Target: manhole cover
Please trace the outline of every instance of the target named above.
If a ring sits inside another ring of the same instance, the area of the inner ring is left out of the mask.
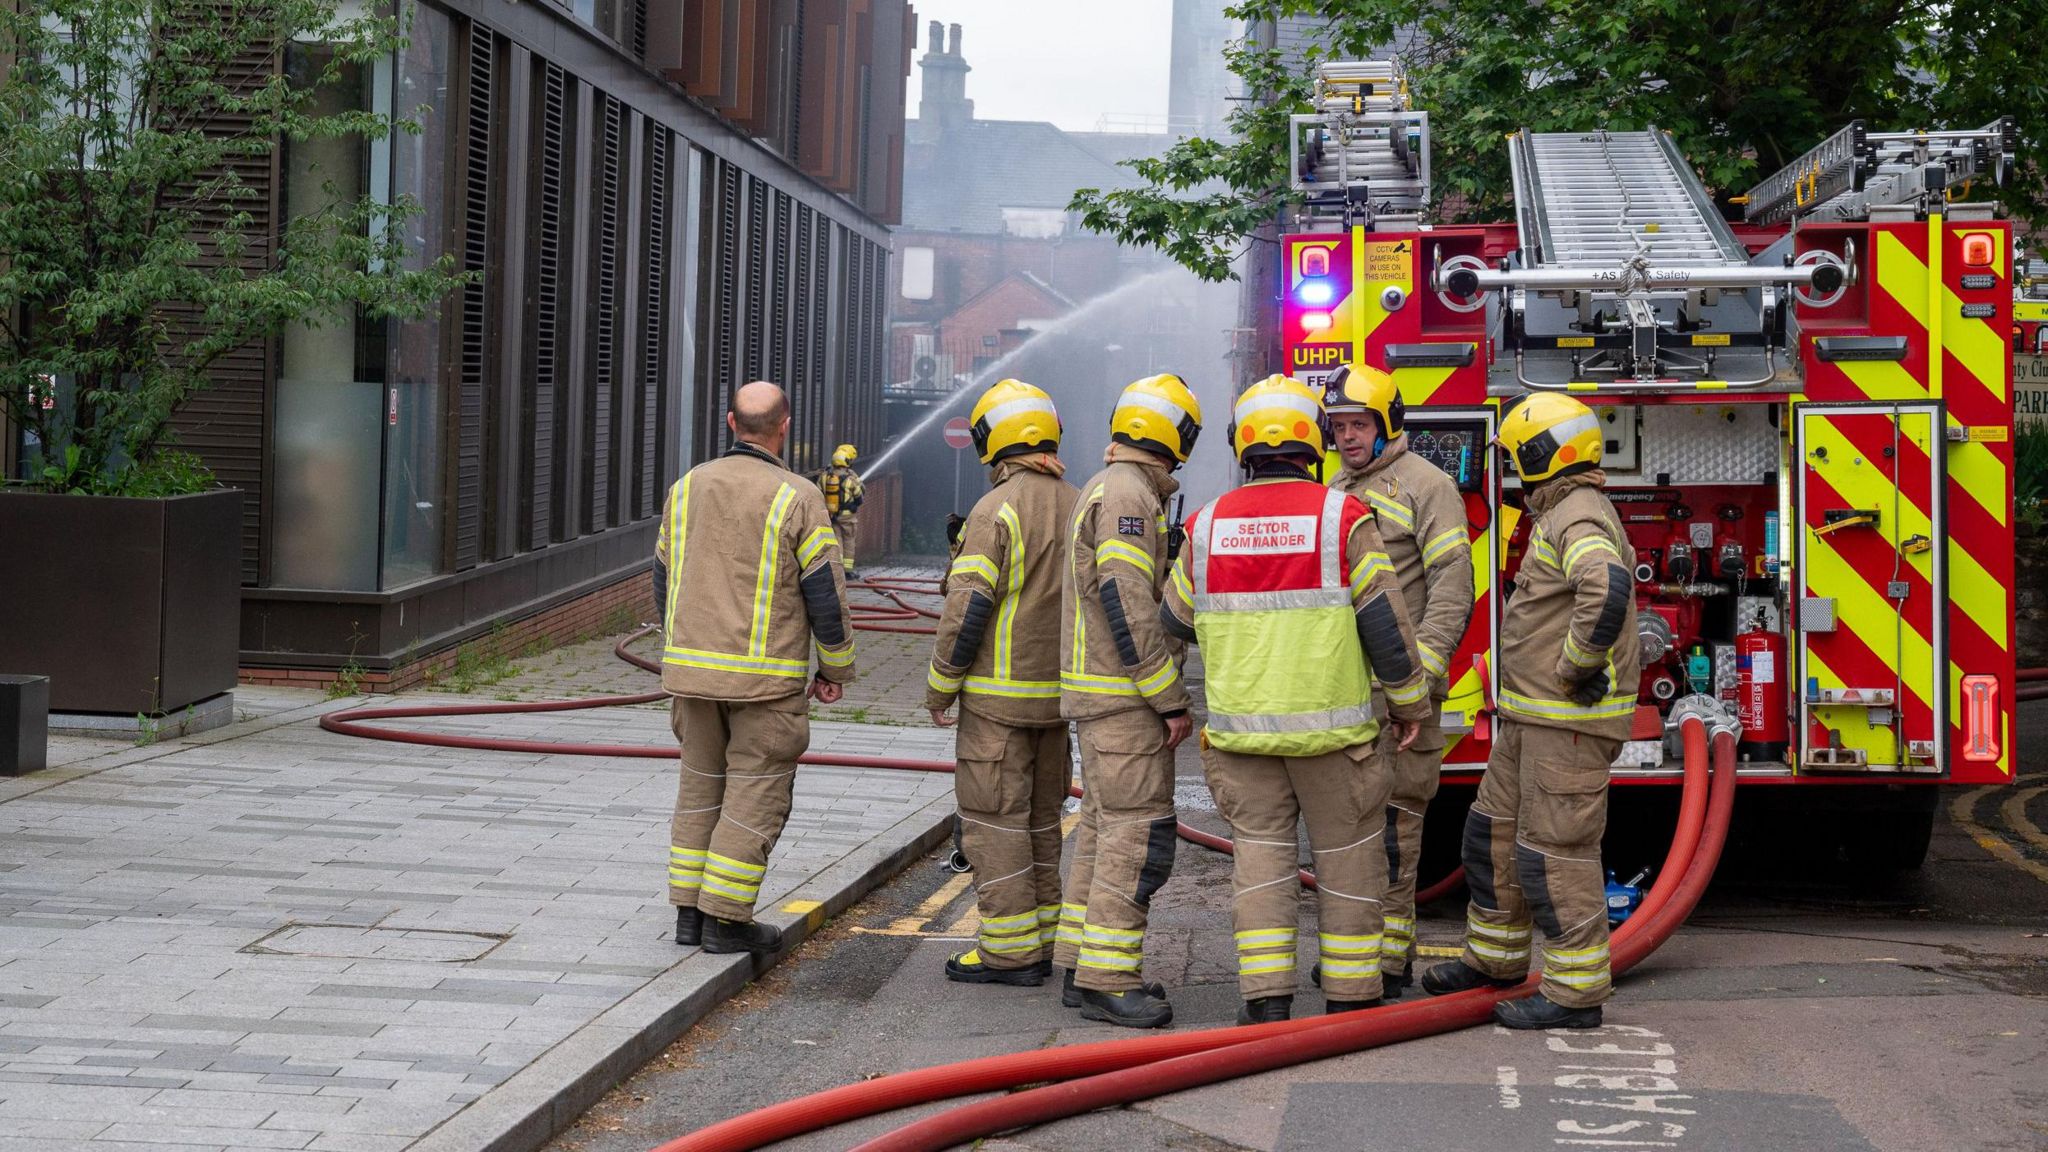
[[[340,925],[289,923],[240,950],[250,954],[454,963],[481,959],[508,938],[506,934],[455,930],[369,927]]]

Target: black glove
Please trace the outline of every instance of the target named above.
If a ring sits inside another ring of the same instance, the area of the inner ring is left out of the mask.
[[[965,518],[956,513],[948,514],[946,529],[946,534],[949,545],[958,545],[966,522]]]
[[[1603,668],[1594,672],[1591,676],[1579,681],[1571,689],[1572,699],[1580,705],[1589,707],[1603,700],[1608,694],[1611,682],[1607,671]]]

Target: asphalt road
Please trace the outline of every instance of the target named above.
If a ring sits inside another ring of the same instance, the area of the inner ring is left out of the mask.
[[[1921,871],[1885,879],[1857,873],[1813,848],[1797,820],[1752,819],[1689,925],[1622,984],[1601,1032],[1542,1035],[1481,1028],[1249,1078],[995,1138],[984,1149],[1328,1149],[1779,1150],[2048,1149],[2048,833],[2048,703],[2023,707],[2019,787],[1943,790],[1930,860]],[[1058,1007],[1057,991],[950,985],[940,965],[974,933],[972,893],[934,857],[906,872],[696,1029],[552,1144],[557,1152],[637,1152],[705,1124],[790,1097],[905,1068],[1124,1034]],[[1170,986],[1178,1029],[1228,1024],[1238,1003],[1227,922],[1228,860],[1183,844],[1173,879],[1156,899],[1146,967]],[[1614,868],[1660,856],[1662,804],[1617,803],[1608,848]],[[1183,819],[1222,832],[1191,754],[1181,759]],[[902,1122],[900,1114],[816,1134],[781,1147],[840,1150]],[[1454,899],[1424,910],[1424,946],[1454,946],[1463,907]],[[1321,1010],[1319,996],[1304,986],[1296,1014]]]

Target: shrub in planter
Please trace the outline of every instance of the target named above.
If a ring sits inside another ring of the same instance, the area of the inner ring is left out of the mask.
[[[410,0],[362,5],[319,0],[44,0],[0,6],[0,409],[22,449],[20,471],[0,491],[0,538],[18,546],[0,564],[16,564],[15,599],[31,575],[48,586],[36,603],[16,605],[14,627],[0,617],[0,672],[31,673],[64,653],[36,647],[36,634],[77,641],[95,630],[134,642],[135,667],[88,665],[121,689],[104,701],[85,693],[79,673],[52,679],[54,707],[132,712],[178,707],[168,681],[232,686],[238,625],[232,597],[239,496],[195,497],[215,487],[202,461],[174,447],[174,419],[220,357],[299,324],[425,315],[457,283],[452,260],[410,261],[403,236],[419,204],[340,194],[331,180],[322,207],[273,225],[267,196],[241,174],[270,167],[275,150],[302,142],[418,132],[419,123],[376,111],[339,111],[323,97],[403,47]],[[314,74],[287,74],[277,60],[295,40],[326,45]],[[182,678],[166,672],[165,649],[178,661],[204,651],[206,667]],[[229,573],[224,610],[217,573]]]

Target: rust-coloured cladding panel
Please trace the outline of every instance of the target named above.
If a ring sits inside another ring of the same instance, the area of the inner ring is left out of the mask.
[[[719,111],[752,135],[767,135],[771,131],[766,119],[770,103],[767,95],[771,79],[771,63],[774,57],[774,0],[738,0],[734,71],[725,101],[717,106]]]
[[[846,126],[852,115],[853,61],[849,0],[810,0],[804,10],[804,36],[803,85],[805,111],[799,126],[798,165],[806,173],[835,191],[845,192],[852,188],[852,166]]]
[[[906,81],[912,13],[905,0],[872,0],[873,12],[867,49],[862,57],[869,70],[868,116],[862,132],[865,146],[859,162],[866,168],[866,177],[858,191],[859,207],[887,223],[900,220],[903,139],[905,116]]]
[[[1938,401],[1946,408],[1946,476],[1942,494],[1948,590],[1942,633],[1946,654],[1935,654],[1946,675],[1950,779],[1963,784],[2011,779],[2014,670],[2011,397],[2011,282],[2009,225],[1997,221],[1950,223],[1938,217],[1929,221],[1889,224],[1808,225],[1798,233],[1797,250],[1825,249],[1842,256],[1854,244],[1858,276],[1839,301],[1824,309],[1799,308],[1800,352],[1807,401]],[[1829,360],[1821,357],[1822,338],[1904,337],[1905,349],[1899,359]],[[1964,679],[1990,676],[1993,693],[1974,702]]]

